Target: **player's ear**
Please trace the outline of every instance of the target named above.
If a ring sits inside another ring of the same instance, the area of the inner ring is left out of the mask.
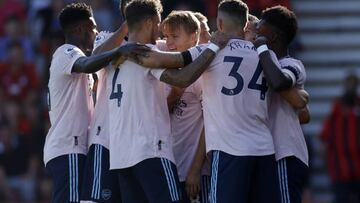
[[[195,32],[191,34],[191,38],[190,38],[194,45],[195,44],[198,42],[198,38],[199,34],[196,32]]]

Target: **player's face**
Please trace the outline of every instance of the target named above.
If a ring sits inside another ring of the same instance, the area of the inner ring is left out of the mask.
[[[260,20],[256,27],[256,31],[257,35],[260,35],[265,37],[269,40],[270,44],[275,42],[275,40],[277,37],[275,30],[275,28],[274,28],[264,20]]]
[[[153,17],[151,20],[152,24],[151,22],[151,34],[150,32],[151,36],[151,43],[154,44],[155,44],[157,39],[159,38],[160,34],[160,28],[161,18],[159,13],[158,15]]]
[[[82,34],[84,41],[84,45],[87,50],[84,51],[90,51],[93,49],[93,45],[95,38],[98,33],[96,23],[93,17],[90,17],[89,20],[85,21],[82,27],[83,27],[82,32],[83,30],[83,36]]]
[[[211,38],[211,34],[209,33],[210,29],[207,23],[203,21],[201,23],[201,30],[199,44],[204,44],[209,42]]]
[[[246,27],[245,32],[245,40],[252,42],[254,42],[256,38],[257,31],[256,28],[256,24],[255,22],[251,22],[249,21]]]
[[[166,40],[166,44],[169,50],[172,51],[178,51],[180,52],[185,51],[190,48],[194,46],[196,46],[197,41],[196,37],[196,33],[188,34],[183,27],[184,26],[180,26],[176,28],[165,25],[163,30],[163,34]]]

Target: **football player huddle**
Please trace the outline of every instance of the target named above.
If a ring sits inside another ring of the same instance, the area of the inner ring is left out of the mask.
[[[217,17],[217,31],[211,34],[206,18],[203,14],[191,11],[174,10],[161,22],[162,6],[160,0],[122,0],[118,6],[126,21],[114,32],[98,31],[91,7],[83,3],[68,4],[60,13],[59,20],[65,36],[65,43],[55,51],[50,68],[49,91],[49,113],[51,124],[44,147],[44,160],[46,168],[54,182],[53,203],[71,202],[126,203],[266,203],[301,203],[302,192],[308,175],[308,153],[301,125],[310,121],[307,105],[309,95],[304,89],[306,76],[304,67],[300,61],[289,56],[288,48],[297,33],[297,19],[293,12],[281,6],[264,9],[260,19],[249,14],[248,6],[240,0],[224,0],[219,3]]]

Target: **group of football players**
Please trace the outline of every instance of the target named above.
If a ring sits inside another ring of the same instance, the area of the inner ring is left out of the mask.
[[[44,153],[45,165],[54,182],[53,203],[76,202],[168,203],[172,202],[215,203],[301,203],[301,198],[308,174],[308,155],[305,141],[300,124],[309,122],[308,95],[304,88],[306,76],[304,67],[300,61],[289,56],[288,49],[297,32],[297,19],[293,12],[282,6],[277,6],[264,10],[260,19],[249,14],[247,5],[239,0],[223,0],[218,4],[217,31],[211,35],[204,15],[197,12],[177,10],[172,12],[161,22],[162,6],[160,0],[122,0],[119,6],[126,21],[115,32],[97,31],[91,7],[83,3],[68,4],[60,13],[59,20],[65,36],[65,43],[56,50],[51,61],[48,98],[51,127],[46,138]]]

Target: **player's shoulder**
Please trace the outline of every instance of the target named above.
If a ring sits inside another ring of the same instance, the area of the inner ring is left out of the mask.
[[[282,67],[285,67],[289,66],[300,69],[304,69],[304,67],[303,63],[299,60],[292,57],[287,57],[280,59],[279,62]]]
[[[99,43],[104,41],[111,37],[114,33],[112,32],[106,31],[102,31],[99,33],[98,34],[95,39],[95,43]]]
[[[54,51],[53,59],[55,59],[67,57],[71,58],[72,57],[77,53],[83,53],[77,46],[70,44],[64,44],[62,45],[56,49],[55,53]]]

